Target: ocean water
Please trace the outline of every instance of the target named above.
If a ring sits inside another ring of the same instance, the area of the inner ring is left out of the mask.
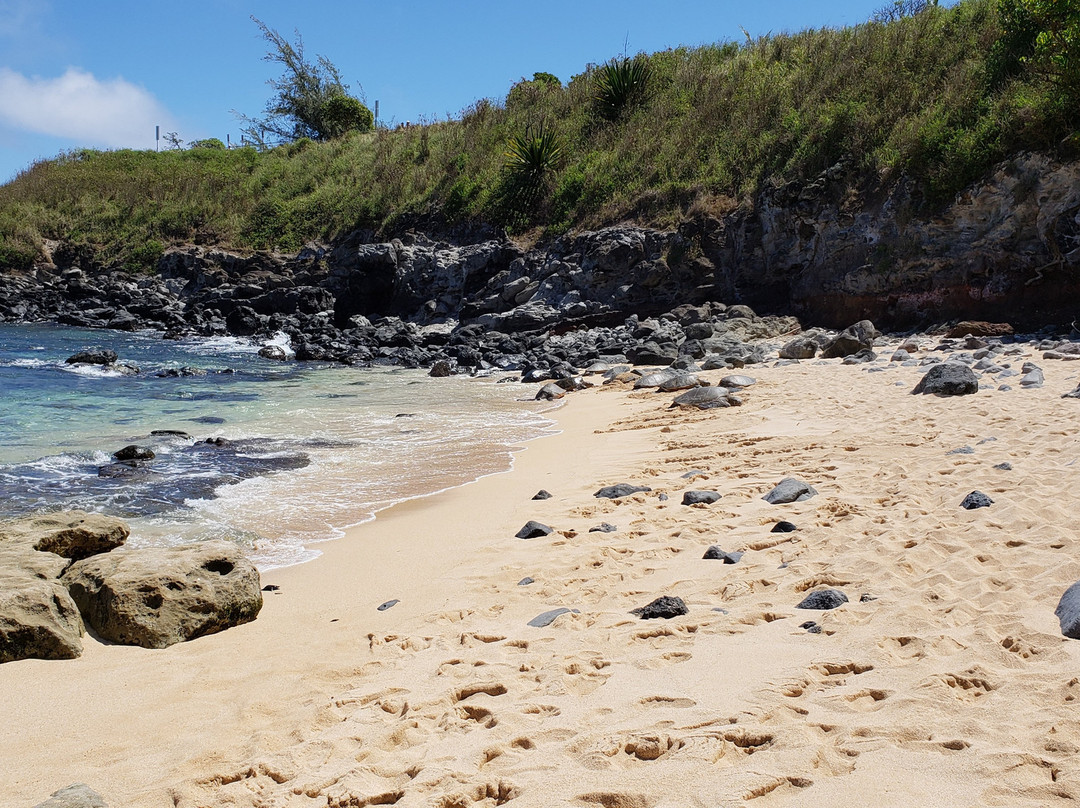
[[[124,517],[132,527],[131,545],[166,545],[222,538],[241,544],[262,569],[298,563],[317,556],[319,542],[340,537],[345,528],[369,520],[383,507],[463,484],[510,467],[512,450],[552,429],[543,404],[526,400],[532,390],[517,383],[459,377],[432,380],[422,371],[347,368],[265,360],[256,355],[260,345],[231,337],[166,341],[151,333],[130,334],[55,326],[0,324],[0,518],[71,507]],[[109,348],[140,371],[131,376],[97,366],[65,364],[66,357],[88,348]],[[136,469],[116,468],[111,454],[131,444],[151,448],[156,457]]]

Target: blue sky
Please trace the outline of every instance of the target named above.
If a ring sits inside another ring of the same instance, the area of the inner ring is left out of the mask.
[[[743,38],[742,28],[754,35],[863,22],[890,0],[770,0],[764,3],[729,0],[548,0],[544,3],[484,0],[393,0],[338,2],[323,0],[98,0],[0,0],[0,184],[35,161],[72,148],[154,148],[155,125],[188,141],[208,137],[239,139],[241,125],[231,110],[258,115],[271,94],[265,81],[280,74],[276,66],[261,60],[268,48],[250,17],[254,15],[289,38],[300,31],[308,58],[324,55],[337,65],[354,92],[362,90],[370,106],[380,101],[380,120],[389,123],[451,117],[481,98],[504,98],[513,82],[543,70],[568,80],[586,67],[622,53],[625,42],[629,54]]]

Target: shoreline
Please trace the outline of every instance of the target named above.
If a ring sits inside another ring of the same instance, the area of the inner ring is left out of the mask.
[[[512,511],[525,508],[535,490],[523,493],[536,479],[551,477],[550,454],[569,437],[563,425],[569,408],[564,405],[544,411],[559,431],[539,436],[511,452],[512,466],[464,484],[396,503],[378,512],[373,520],[345,529],[343,536],[318,543],[322,554],[308,562],[268,570],[261,575],[263,584],[281,587],[264,593],[264,608],[254,622],[158,651],[107,644],[87,634],[82,658],[62,661],[25,660],[0,666],[0,707],[10,719],[0,741],[0,757],[16,762],[27,748],[50,749],[49,763],[32,754],[33,770],[8,772],[12,782],[0,785],[12,805],[35,804],[72,782],[87,782],[103,794],[109,805],[162,806],[169,786],[217,761],[244,759],[255,724],[273,725],[277,705],[299,699],[311,706],[317,694],[327,696],[340,681],[337,665],[319,660],[342,655],[354,666],[369,661],[358,643],[368,631],[381,631],[421,617],[435,590],[424,591],[419,604],[405,596],[394,609],[378,613],[376,605],[405,594],[406,582],[422,571],[435,578],[446,569],[445,544],[429,555],[433,539],[417,535],[429,520],[435,520],[458,552],[476,549],[472,539],[477,520],[470,503],[514,492]],[[494,516],[482,520],[487,544],[513,540],[512,518],[504,512],[508,502]],[[89,741],[96,727],[124,728],[104,755]],[[341,591],[385,592],[386,596],[342,597]],[[588,409],[579,419],[603,417],[596,406]],[[239,662],[236,655],[255,651],[257,658]],[[68,728],[62,738],[54,733],[60,724]],[[116,748],[134,757],[126,764]],[[161,772],[149,781],[144,779],[148,770]]]
[[[1001,362],[1039,361],[1047,380],[1037,389],[985,374],[992,387],[964,397],[911,396],[920,371],[887,360],[852,367],[837,360],[746,368],[757,380],[737,408],[702,411],[669,410],[671,396],[615,384],[572,394],[552,415],[562,431],[529,443],[509,472],[387,509],[309,563],[268,571],[262,581],[276,586],[255,622],[158,652],[88,642],[84,658],[67,662],[24,661],[0,666],[0,707],[7,717],[0,757],[11,763],[0,790],[13,805],[33,805],[72,782],[87,782],[112,806],[157,806],[562,805],[667,808],[677,805],[813,806],[821,803],[1051,806],[1080,798],[1080,723],[1073,718],[1080,645],[1061,636],[1054,610],[1060,594],[1080,576],[1071,491],[1080,480],[1080,439],[1070,427],[1078,402],[1060,397],[1080,382],[1080,362],[1045,361],[1027,344]],[[807,501],[775,506],[761,498],[787,475],[808,481],[819,493]],[[663,594],[681,597],[690,611],[669,620],[641,620],[630,612]],[[796,609],[803,596],[827,588],[843,590],[849,602],[828,612]],[[595,489],[624,481],[654,489],[617,500],[595,499]],[[712,505],[681,505],[683,491],[716,489],[723,497]],[[523,541],[513,535],[530,518],[555,528],[549,536]],[[734,565],[701,558],[712,544],[745,554]],[[975,488],[991,496],[991,507],[968,511],[959,502]],[[527,622],[554,608],[577,609],[540,628]],[[794,533],[771,532],[779,519],[798,525]],[[700,374],[714,383],[727,371]],[[606,521],[614,532],[589,532]],[[530,499],[542,487],[554,497]]]

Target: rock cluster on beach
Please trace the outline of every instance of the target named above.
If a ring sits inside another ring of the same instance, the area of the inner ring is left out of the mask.
[[[180,547],[135,549],[124,547],[129,531],[122,521],[93,513],[73,511],[39,515],[0,524],[0,663],[29,658],[62,659],[80,656],[85,625],[100,637],[115,643],[160,648],[253,620],[263,605],[258,572],[232,543],[208,542]]]

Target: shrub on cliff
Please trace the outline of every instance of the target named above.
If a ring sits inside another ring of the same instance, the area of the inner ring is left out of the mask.
[[[262,118],[240,116],[248,125],[244,131],[254,143],[268,145],[307,137],[315,140],[325,140],[342,135],[348,131],[369,131],[373,126],[373,115],[360,100],[350,95],[338,69],[327,57],[319,55],[314,63],[305,59],[302,38],[297,34],[295,45],[257,18],[251,17],[271,47],[264,60],[282,65],[284,71],[281,77],[268,82],[277,94],[268,101]]]

